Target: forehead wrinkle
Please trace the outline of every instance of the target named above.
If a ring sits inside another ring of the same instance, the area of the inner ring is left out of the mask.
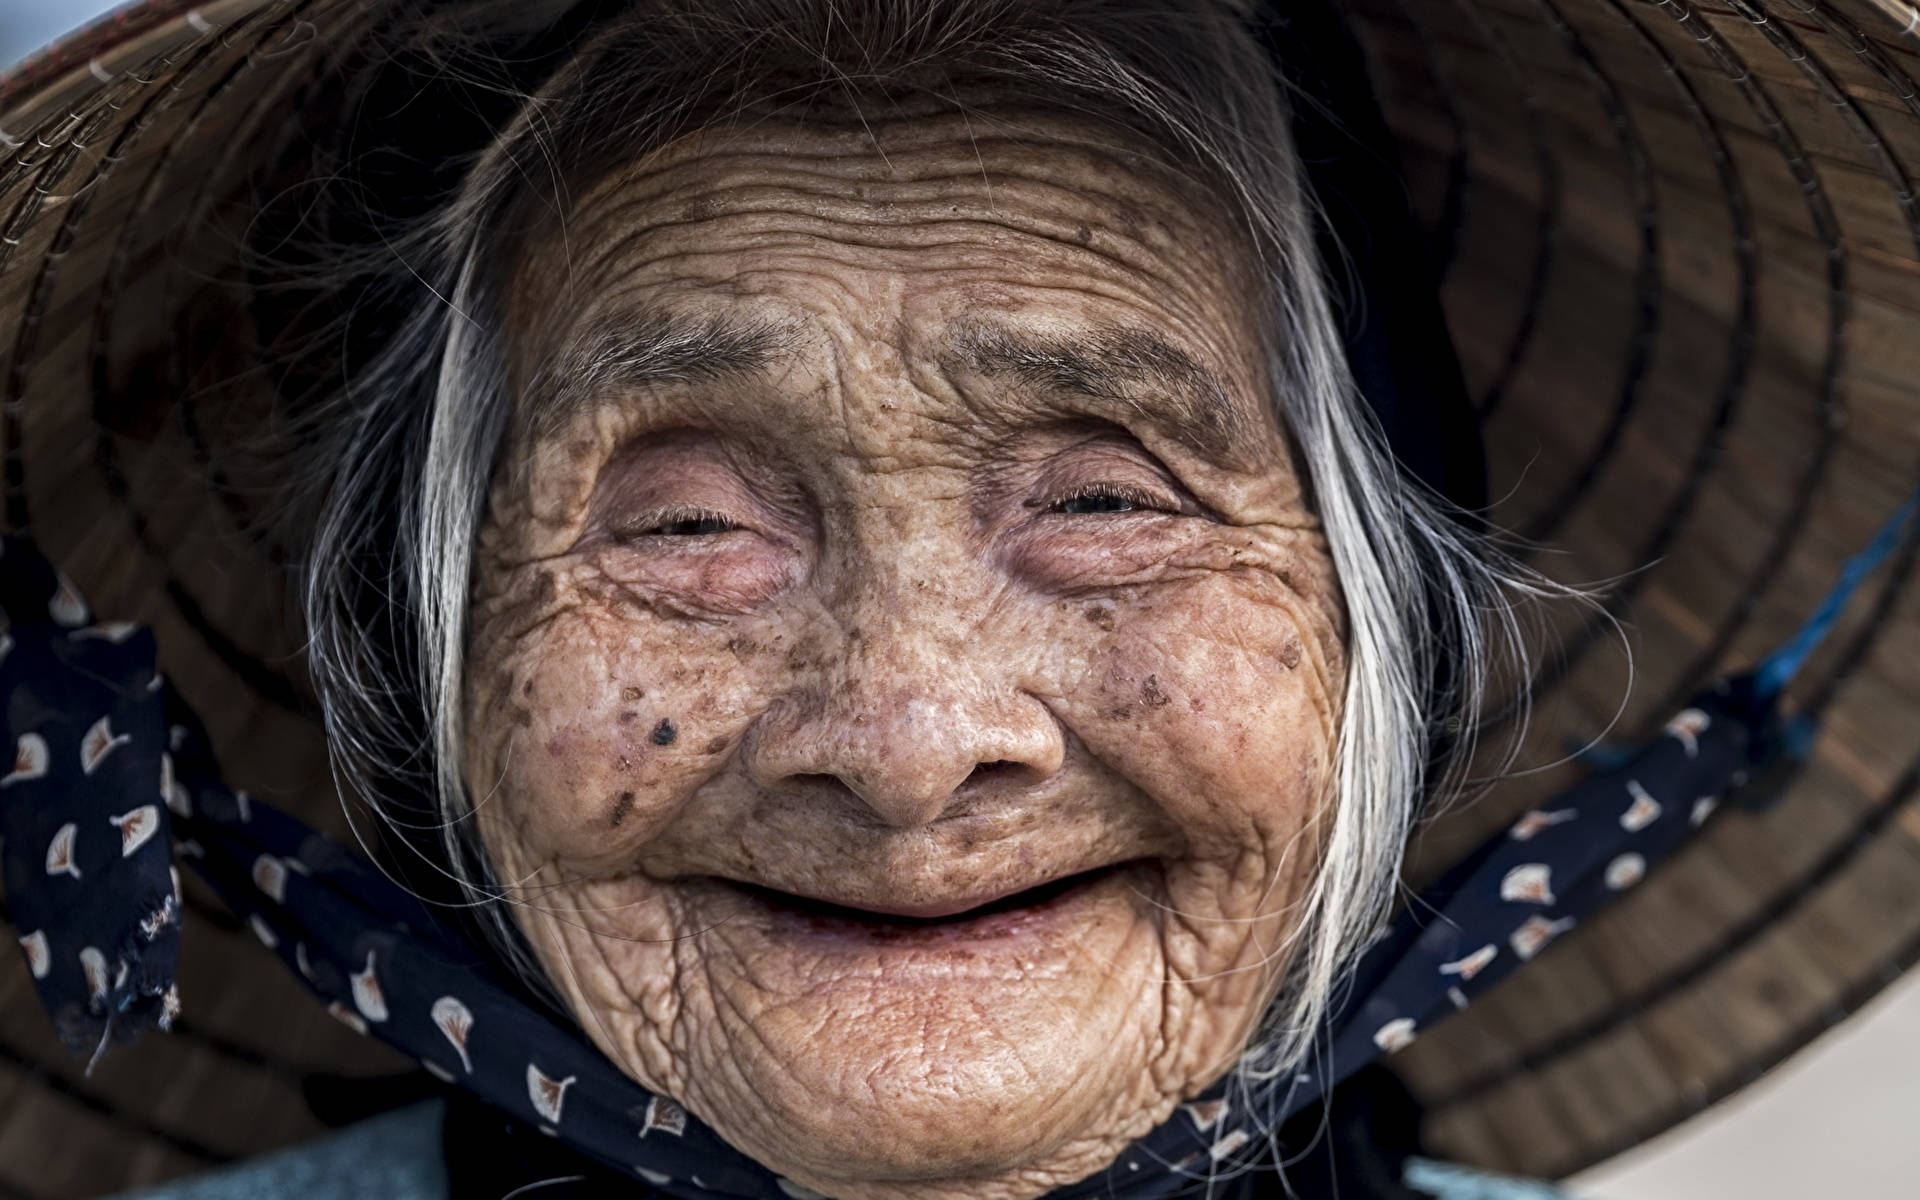
[[[1023,388],[1090,401],[1112,416],[1144,419],[1204,455],[1219,460],[1228,458],[1248,432],[1242,414],[1221,382],[1192,356],[1153,330],[1126,326],[1104,326],[1082,333],[1056,334],[1022,329],[971,319],[957,326],[945,355],[948,370],[963,370],[989,377],[1010,377]]]
[[[552,435],[581,412],[608,402],[628,389],[667,382],[716,382],[764,373],[792,358],[796,349],[793,329],[774,320],[727,313],[691,314],[651,306],[599,315],[578,329],[535,372],[526,389],[522,423],[533,442]]]

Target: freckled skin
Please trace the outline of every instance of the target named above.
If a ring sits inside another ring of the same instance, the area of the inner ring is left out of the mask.
[[[591,1038],[638,1081],[674,1097],[771,1168],[835,1197],[1016,1200],[1089,1175],[1227,1068],[1284,967],[1288,913],[1316,864],[1315,818],[1327,794],[1345,663],[1335,575],[1264,386],[1248,255],[1192,186],[1123,152],[1113,134],[1072,120],[981,113],[864,126],[764,121],[686,140],[582,192],[565,231],[528,247],[512,288],[512,369],[523,381],[597,319],[639,308],[747,318],[781,329],[785,356],[756,376],[626,387],[511,447],[493,490],[476,560],[464,771],[498,875],[523,887],[517,920]],[[1095,419],[1017,379],[956,368],[947,351],[958,323],[988,317],[1016,329],[1151,329],[1216,375],[1250,431],[1226,453],[1205,453],[1149,423]],[[859,908],[945,912],[1117,862],[1133,864],[1065,900],[1049,919],[969,942],[905,935],[848,946],[798,934],[730,880]]]

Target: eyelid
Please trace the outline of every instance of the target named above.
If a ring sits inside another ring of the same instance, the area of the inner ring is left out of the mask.
[[[722,533],[739,531],[747,527],[739,519],[717,510],[697,505],[668,505],[612,523],[611,532],[622,538],[657,537],[685,538],[718,536]],[[684,523],[706,521],[718,522],[727,525],[727,529],[707,534],[667,534],[660,531],[663,526]]]
[[[1075,499],[1086,498],[1113,499],[1133,504],[1144,510],[1170,514],[1181,514],[1185,508],[1178,499],[1138,485],[1102,480],[1065,488],[1037,505],[1044,511],[1050,511],[1056,506]]]

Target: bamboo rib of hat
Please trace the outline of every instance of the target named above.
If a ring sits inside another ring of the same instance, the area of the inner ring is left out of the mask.
[[[1570,581],[1615,578],[1603,616],[1562,613],[1561,651],[1517,687],[1537,704],[1524,762],[1547,765],[1610,727],[1623,742],[1645,735],[1700,684],[1769,650],[1811,610],[1840,566],[1920,480],[1920,45],[1920,11],[1893,0],[1348,0],[1439,265],[1445,309],[1485,425],[1497,522],[1550,546],[1540,565]],[[8,528],[28,529],[105,614],[154,625],[167,674],[206,718],[232,781],[342,831],[264,499],[274,488],[273,390],[254,360],[244,299],[249,225],[287,147],[334,145],[392,6],[365,0],[157,0],[125,10],[0,77],[0,377]],[[1463,1014],[1427,1033],[1392,1061],[1427,1105],[1432,1149],[1467,1162],[1551,1177],[1578,1170],[1687,1118],[1799,1050],[1920,958],[1920,535],[1911,531],[1789,693],[1821,726],[1804,768],[1748,790],[1766,802],[1726,808],[1683,852]],[[59,1196],[104,1192],[269,1149],[320,1128],[303,1095],[314,1078],[396,1072],[410,1065],[331,1021],[201,892],[185,944],[181,1035],[150,1038],[84,1077],[53,1040],[18,955],[0,955],[0,1193]],[[1409,875],[1427,878],[1577,776],[1577,762],[1503,782],[1417,837]]]

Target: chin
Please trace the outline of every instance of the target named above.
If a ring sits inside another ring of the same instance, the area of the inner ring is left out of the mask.
[[[1035,1195],[1101,1169],[1129,1141],[1162,1119],[1180,1097],[1153,1082],[1165,1043],[1165,968],[1158,909],[1142,895],[1138,870],[1120,866],[979,909],[934,918],[863,914],[712,880],[686,885],[685,909],[703,923],[693,942],[702,994],[682,1011],[708,1028],[689,1039],[688,1106],[737,1146],[777,1170],[833,1196]]]

